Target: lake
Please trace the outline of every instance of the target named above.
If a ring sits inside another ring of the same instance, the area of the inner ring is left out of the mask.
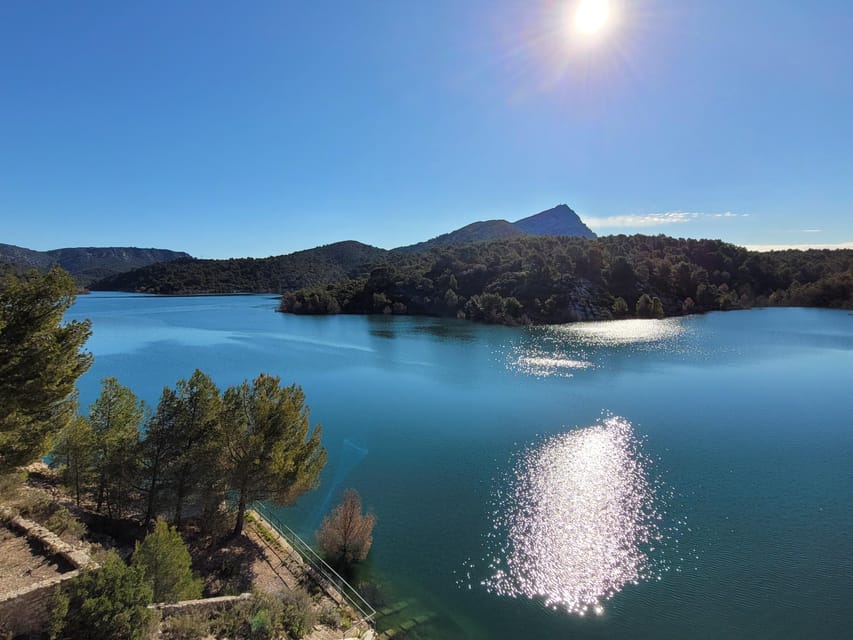
[[[187,298],[98,293],[79,297],[68,318],[92,318],[94,366],[79,384],[83,407],[95,400],[102,377],[114,376],[149,403],[156,403],[163,388],[201,368],[222,388],[267,371],[302,386],[329,453],[320,488],[280,513],[307,540],[347,487],[356,488],[378,519],[371,556],[359,579],[378,584],[388,604],[407,604],[394,622],[427,613],[432,617],[409,638],[850,638],[853,609],[853,313],[810,309],[760,309],[663,320],[638,320],[528,328],[486,327],[461,321],[402,317],[301,317],[275,313],[277,299],[267,296],[197,297]]]

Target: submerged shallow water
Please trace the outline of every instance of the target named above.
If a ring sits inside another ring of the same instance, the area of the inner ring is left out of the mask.
[[[356,488],[378,519],[371,556],[359,579],[378,584],[388,605],[407,605],[384,623],[390,626],[424,615],[429,618],[408,637],[435,638],[706,638],[844,637],[850,630],[853,576],[853,317],[848,312],[798,309],[757,310],[656,321],[627,321],[516,329],[425,318],[347,317],[296,317],[274,313],[276,299],[262,296],[177,298],[97,294],[80,297],[68,316],[93,318],[95,366],[80,383],[83,406],[96,398],[99,378],[115,375],[149,403],[156,403],[162,388],[203,368],[223,387],[267,371],[304,387],[314,422],[322,422],[329,459],[320,488],[281,513],[307,540],[347,486]]]

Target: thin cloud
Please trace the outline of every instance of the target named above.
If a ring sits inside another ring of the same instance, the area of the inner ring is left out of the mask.
[[[818,243],[804,243],[782,244],[753,244],[745,245],[745,248],[754,251],[762,252],[786,250],[794,249],[798,250],[819,249],[853,249],[853,242],[843,242],[841,243],[828,243],[824,244]]]
[[[702,218],[735,218],[746,217],[750,215],[730,212],[714,213],[692,212],[673,211],[667,212],[633,215],[635,214],[603,217],[585,217],[584,220],[590,228],[649,227],[676,224],[684,224]]]

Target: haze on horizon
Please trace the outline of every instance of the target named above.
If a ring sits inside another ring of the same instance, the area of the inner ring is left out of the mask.
[[[843,0],[797,3],[774,0],[686,2],[678,0],[611,0],[607,17],[592,13],[579,23],[574,0],[486,1],[437,0],[427,3],[257,1],[247,6],[220,2],[68,3],[10,0],[0,5],[0,242],[42,250],[71,246],[150,246],[187,251],[199,257],[264,257],[349,239],[387,248],[420,242],[477,220],[521,218],[565,202],[599,235],[636,232],[720,239],[748,246],[853,246],[853,5]]]

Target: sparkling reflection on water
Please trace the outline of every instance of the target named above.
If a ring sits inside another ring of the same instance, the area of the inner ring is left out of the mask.
[[[661,540],[654,488],[647,475],[648,459],[643,455],[630,423],[623,418],[610,416],[592,426],[551,437],[525,452],[519,459],[509,491],[499,497],[495,516],[491,565],[493,575],[482,583],[489,591],[502,596],[537,598],[544,600],[545,605],[579,615],[590,613],[602,614],[605,601],[626,586],[651,576],[653,569],[647,552]]]
[[[524,338],[512,346],[506,354],[506,365],[509,370],[537,377],[558,377],[571,378],[581,370],[606,368],[606,358],[614,353],[625,354],[634,351],[642,352],[664,350],[675,353],[684,347],[680,343],[688,333],[683,317],[666,319],[635,319],[600,322],[589,322],[528,328]]]
[[[560,325],[555,325],[548,327],[555,337],[566,337],[573,338],[578,342],[591,346],[616,346],[664,341],[677,337],[685,331],[684,323],[682,318],[671,318],[667,319],[632,319],[616,321],[590,322]]]

